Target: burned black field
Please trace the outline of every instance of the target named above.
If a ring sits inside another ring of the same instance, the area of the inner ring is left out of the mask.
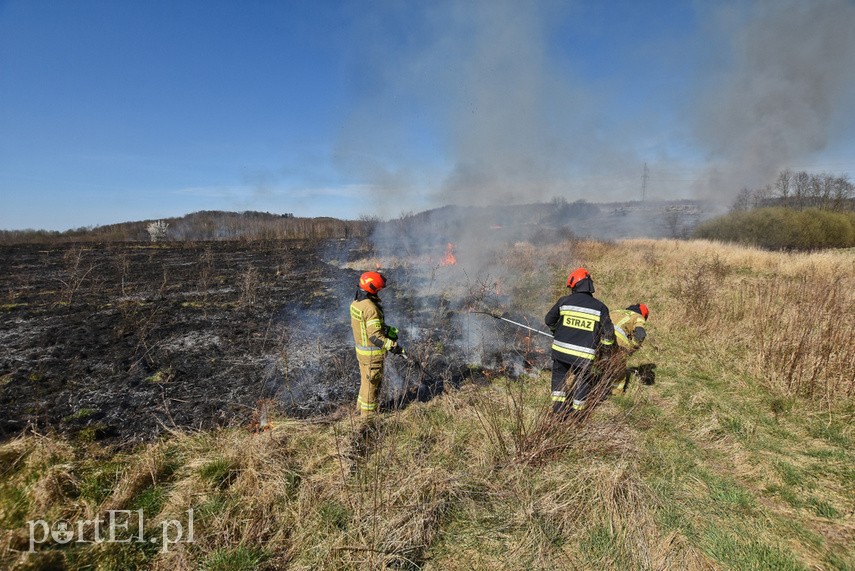
[[[228,425],[252,426],[267,408],[288,416],[317,417],[340,411],[355,400],[358,382],[347,311],[361,269],[356,262],[372,254],[369,246],[357,240],[36,246],[8,246],[0,249],[3,270],[0,283],[0,436],[3,440],[25,431],[65,434],[82,441],[99,440],[124,447],[152,439],[171,429],[200,429]],[[433,283],[439,268],[430,259],[385,270],[392,284],[383,297],[388,322],[400,327],[411,361],[387,358],[386,406],[406,406],[427,383],[435,391],[490,376],[491,369],[514,370],[543,356],[527,350],[526,342],[488,318],[473,320],[466,310],[474,302],[471,293],[453,300]],[[515,348],[510,359],[485,348],[485,337],[501,337],[503,346]]]

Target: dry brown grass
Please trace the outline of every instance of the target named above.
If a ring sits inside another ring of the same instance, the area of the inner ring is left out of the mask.
[[[855,562],[846,549],[853,539],[852,430],[843,419],[852,400],[852,368],[839,326],[852,311],[853,252],[790,255],[701,242],[635,240],[611,244],[580,242],[539,248],[544,260],[533,262],[532,245],[515,245],[513,255],[526,288],[545,291],[524,301],[542,314],[561,292],[568,268],[583,264],[592,271],[600,298],[614,308],[641,301],[651,306],[650,338],[634,360],[659,364],[657,382],[652,387],[632,385],[627,396],[607,400],[579,423],[559,422],[550,412],[548,373],[494,381],[490,386],[466,386],[434,400],[382,416],[375,426],[366,426],[345,412],[317,422],[273,418],[273,430],[256,434],[240,429],[172,435],[131,455],[78,447],[58,439],[32,435],[1,444],[0,517],[12,515],[0,564],[9,568],[27,559],[9,548],[21,544],[27,518],[86,516],[106,510],[146,506],[148,520],[181,519],[195,509],[195,541],[161,553],[76,545],[75,559],[103,569],[521,569],[683,569],[760,568],[763,563],[780,569],[843,568]],[[807,283],[820,286],[825,295],[806,297]],[[810,314],[810,327],[799,319]]]
[[[850,399],[855,393],[855,362],[852,358],[850,317],[855,306],[855,250],[841,250],[812,253],[769,252],[742,246],[696,241],[627,240],[607,251],[601,246],[595,256],[584,256],[598,286],[598,294],[612,307],[621,307],[640,300],[651,307],[651,338],[655,344],[659,332],[682,335],[686,341],[705,340],[710,351],[732,361],[734,366],[785,395],[804,397],[828,409],[841,399]],[[674,335],[673,342],[680,342],[679,336]]]

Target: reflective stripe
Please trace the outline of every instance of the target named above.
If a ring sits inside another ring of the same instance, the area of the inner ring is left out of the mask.
[[[601,339],[601,344],[609,346],[614,344],[614,339]]]
[[[560,315],[565,318],[565,324],[568,318],[579,320],[583,320],[590,323],[595,323],[600,321],[600,315],[593,315],[576,311],[561,311]]]
[[[352,304],[350,307],[351,318],[359,322],[359,326],[361,342],[364,347],[368,342],[367,336],[366,325],[363,319],[363,311]],[[357,353],[368,354],[364,350],[360,352],[360,347],[357,343]]]
[[[568,305],[564,305],[559,308],[561,313],[563,314],[566,312],[576,312],[583,313],[589,315],[598,317],[601,315],[601,311],[596,309],[588,308],[580,306]]]
[[[365,346],[357,345],[355,346],[357,354],[366,355],[379,355],[385,353],[385,349],[372,346]]]
[[[553,402],[564,402],[566,401],[567,395],[565,391],[552,391],[551,396]]]
[[[377,406],[377,403],[367,403],[363,401],[359,396],[357,400],[359,407],[363,410],[376,410]]]
[[[619,325],[615,325],[614,327],[616,335],[617,335],[618,339],[623,341],[628,345],[630,345],[630,341],[628,337],[624,331]]]
[[[586,402],[583,400],[574,400],[572,406],[573,410],[582,410],[585,408]]]
[[[562,353],[568,354],[585,359],[594,360],[595,356],[595,350],[587,347],[576,345],[555,340],[552,345],[552,349]]]
[[[355,348],[358,355],[365,355],[369,356],[378,355],[383,355],[387,350],[391,349],[391,341],[385,339],[383,347],[378,347],[372,344],[374,338],[368,339],[368,329],[375,326],[382,331],[383,325],[382,319],[376,318],[364,322],[365,313],[360,309],[354,305],[356,302],[350,306],[350,312],[352,319],[358,322],[359,335],[359,340],[355,342]]]

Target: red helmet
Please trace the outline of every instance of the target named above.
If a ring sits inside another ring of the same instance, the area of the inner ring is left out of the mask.
[[[638,303],[627,307],[627,310],[635,312],[639,314],[646,320],[647,320],[649,313],[649,309],[644,303]]]
[[[567,281],[567,287],[574,288],[578,283],[587,278],[590,279],[590,273],[584,268],[580,267],[575,270],[568,276]]]
[[[362,274],[359,281],[359,287],[368,293],[372,294],[376,294],[386,286],[386,279],[380,273],[373,271],[369,271]]]

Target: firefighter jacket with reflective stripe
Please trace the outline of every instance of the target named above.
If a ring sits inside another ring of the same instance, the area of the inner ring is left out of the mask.
[[[552,345],[552,358],[561,362],[581,366],[591,363],[597,355],[597,350],[602,346],[610,348],[615,344],[614,328],[611,321],[608,307],[589,293],[578,292],[560,298],[545,316],[545,323],[554,333],[554,341]]]
[[[611,316],[614,323],[615,333],[617,342],[620,347],[627,350],[631,353],[638,349],[646,336],[646,321],[642,315],[634,311],[622,309],[613,311]]]
[[[386,336],[387,328],[384,322],[384,314],[378,297],[372,296],[358,295],[350,306],[351,321],[355,345],[357,354],[366,355],[382,355],[396,345],[395,341]]]

